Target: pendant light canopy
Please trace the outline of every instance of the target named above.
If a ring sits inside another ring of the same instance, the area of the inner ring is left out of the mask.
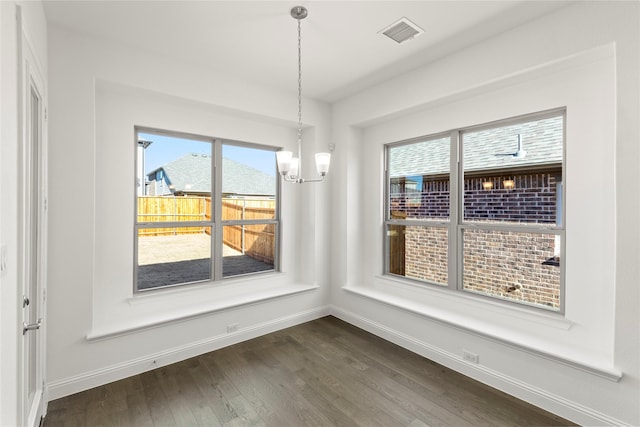
[[[298,38],[298,142],[298,148],[297,157],[290,151],[280,150],[276,154],[278,169],[284,180],[288,182],[298,183],[322,181],[328,172],[330,164],[331,154],[327,152],[317,153],[315,154],[316,167],[319,178],[309,179],[302,178],[302,78],[301,55],[301,20],[307,17],[308,13],[307,8],[300,6],[296,6],[291,9],[291,16],[297,20]]]

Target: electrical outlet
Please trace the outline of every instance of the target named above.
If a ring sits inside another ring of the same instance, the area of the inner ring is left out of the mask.
[[[238,330],[239,326],[237,323],[233,323],[235,324],[231,324],[227,325],[227,333],[235,332]]]
[[[479,355],[463,349],[463,360],[464,360],[471,363],[478,364],[479,364]]]

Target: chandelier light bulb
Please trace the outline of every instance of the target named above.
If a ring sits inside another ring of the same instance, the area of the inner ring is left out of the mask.
[[[300,159],[295,157],[291,159],[290,169],[289,172],[289,176],[293,178],[297,178],[299,177],[300,163]]]

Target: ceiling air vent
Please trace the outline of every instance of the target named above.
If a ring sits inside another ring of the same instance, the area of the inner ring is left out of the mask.
[[[408,19],[403,17],[394,23],[380,31],[380,33],[388,37],[398,43],[402,43],[406,41],[410,40],[424,32],[422,29]]]

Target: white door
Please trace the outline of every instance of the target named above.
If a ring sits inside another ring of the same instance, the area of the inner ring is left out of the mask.
[[[45,122],[44,81],[37,61],[26,37],[23,32],[20,42],[21,70],[19,81],[20,88],[21,116],[21,139],[20,162],[21,169],[20,214],[22,220],[20,232],[20,249],[23,292],[22,309],[23,317],[22,334],[23,338],[22,353],[22,401],[24,426],[38,426],[46,408],[46,396],[44,383],[45,347],[44,320],[45,316],[46,222],[46,156],[45,143],[46,129]],[[19,25],[21,32],[20,15],[18,11]]]

